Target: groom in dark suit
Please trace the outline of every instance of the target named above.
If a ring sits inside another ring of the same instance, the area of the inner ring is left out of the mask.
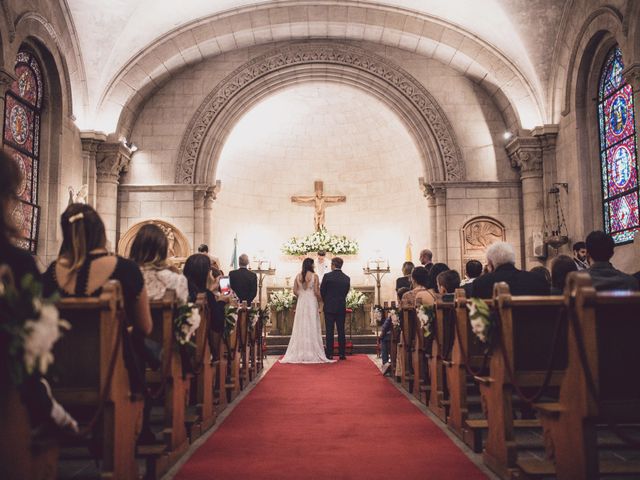
[[[345,335],[346,297],[350,288],[350,278],[341,271],[343,261],[340,257],[336,257],[331,260],[331,271],[323,276],[320,289],[322,299],[324,304],[323,308],[324,312],[326,331],[326,354],[329,359],[333,357],[334,333],[334,325],[337,326],[339,347],[340,360],[346,360],[345,351],[346,340]]]

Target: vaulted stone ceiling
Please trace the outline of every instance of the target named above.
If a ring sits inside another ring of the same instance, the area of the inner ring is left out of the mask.
[[[132,60],[177,30],[204,19],[270,6],[285,7],[304,5],[322,9],[345,6],[369,7],[410,16],[417,15],[448,25],[480,40],[495,49],[525,77],[538,97],[538,102],[542,104],[550,67],[550,60],[566,0],[402,0],[370,1],[328,0],[323,2],[303,0],[190,0],[178,3],[172,0],[66,0],[73,19],[84,64],[90,108],[97,108],[111,82]],[[90,113],[85,124],[89,126]]]

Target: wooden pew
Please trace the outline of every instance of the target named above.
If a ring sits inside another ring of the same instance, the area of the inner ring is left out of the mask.
[[[413,387],[415,383],[415,372],[413,362],[413,357],[416,339],[416,325],[417,321],[415,307],[415,303],[410,300],[402,300],[400,307],[400,311],[401,339],[398,345],[401,356],[401,363],[403,367],[401,378],[401,386],[410,393],[414,393]]]
[[[249,318],[250,325],[249,332],[249,361],[248,359],[249,367],[249,381],[253,381],[257,377],[258,371],[258,337],[259,339],[258,330],[260,325],[259,310],[259,305],[253,301],[252,308],[253,311],[257,312],[258,318],[257,322],[252,327],[253,319]]]
[[[202,293],[197,295],[196,304],[200,312],[201,324],[196,333],[194,340],[196,345],[195,364],[195,402],[197,417],[197,433],[202,433],[209,429],[216,422],[216,410],[214,406],[214,380],[215,372],[213,355],[211,351],[210,338],[209,334],[211,321],[209,309],[205,294]],[[191,440],[193,442],[193,434]]]
[[[517,448],[514,430],[513,403],[512,397],[517,387],[538,390],[547,382],[547,387],[559,386],[566,367],[566,316],[562,316],[564,301],[562,296],[537,297],[531,296],[512,297],[507,284],[502,282],[494,286],[494,300],[499,312],[498,324],[494,333],[489,377],[476,377],[480,384],[483,409],[488,420],[488,433],[483,454],[484,463],[502,478],[507,479],[518,474],[517,459]],[[550,369],[547,373],[554,347],[553,338],[559,321],[558,350]],[[539,426],[539,421],[529,419],[530,427]],[[549,379],[544,378],[550,373]]]
[[[403,302],[403,316],[407,316],[403,325],[408,325],[409,329],[409,334],[413,339],[411,345],[411,364],[413,371],[412,394],[421,402],[427,403],[427,398],[428,371],[426,368],[426,356],[427,352],[425,350],[426,344],[430,344],[430,339],[425,340],[419,320],[417,316],[416,310],[421,304],[419,298],[413,306],[409,303]]]
[[[102,438],[101,473],[102,478],[138,479],[138,468],[135,458],[135,446],[142,415],[143,404],[142,395],[131,394],[129,374],[124,362],[122,336],[126,334],[122,296],[119,282],[111,281],[105,285],[99,298],[73,298],[60,300],[57,305],[61,317],[71,323],[72,328],[55,345],[56,370],[60,372],[54,384],[53,395],[71,413],[91,410],[91,419],[85,415],[76,416],[82,426],[87,427],[87,422],[101,421]],[[102,406],[102,415],[96,417],[95,412]]]
[[[430,384],[430,390],[428,404],[428,408],[442,421],[446,423],[449,403],[446,384],[445,369],[444,361],[449,361],[450,359],[455,317],[454,303],[450,301],[444,301],[440,298],[437,299],[435,312],[436,316],[434,328],[434,339],[431,346],[431,352],[428,356],[428,364]]]
[[[238,347],[237,353],[238,357],[240,390],[245,389],[251,380],[250,371],[250,334],[249,330],[250,326],[249,311],[246,301],[241,302],[242,315],[238,314],[238,322],[236,327],[237,331]]]
[[[163,438],[164,450],[158,455],[153,452],[151,447],[142,447],[139,452],[147,458],[147,477],[159,478],[173,465],[188,448],[188,439],[185,424],[185,415],[191,374],[184,374],[180,346],[175,340],[173,323],[176,316],[177,301],[175,291],[167,290],[161,300],[150,300],[150,306],[153,323],[153,328],[150,338],[162,344],[162,353],[161,366],[158,372],[148,370],[146,376],[152,395],[163,397]]]
[[[477,453],[482,452],[482,430],[486,430],[488,425],[486,420],[469,420],[469,408],[468,399],[470,374],[469,369],[477,376],[482,376],[488,374],[482,369],[488,367],[487,363],[489,356],[485,352],[487,346],[479,341],[471,331],[466,295],[464,289],[459,288],[455,293],[455,340],[453,344],[450,361],[444,362],[449,396],[449,412],[447,424],[450,429]],[[492,308],[493,300],[486,300]]]
[[[228,355],[225,342],[222,334],[217,333],[210,330],[210,345],[213,345],[212,350],[214,373],[214,404],[218,413],[222,412],[228,405],[227,392],[226,388],[228,363],[227,356]]]
[[[392,327],[391,331],[390,352],[389,351],[391,365],[390,369],[394,378],[399,381],[396,375],[398,365],[397,361],[398,353],[398,344],[400,341],[400,332]],[[384,302],[383,307],[383,322],[387,318],[388,314],[389,306],[388,302]]]
[[[223,344],[223,349],[226,360],[226,367],[225,384],[227,400],[229,402],[233,401],[239,394],[241,390],[240,371],[239,338],[239,334],[242,328],[241,324],[246,325],[247,309],[242,307],[238,307],[237,314],[238,316],[235,328],[230,333],[227,339]]]
[[[565,293],[567,305],[571,306],[568,337],[569,355],[567,372],[563,380],[558,403],[536,404],[545,432],[545,445],[548,457],[554,459],[556,479],[560,480],[577,479],[597,479],[603,474],[616,474],[640,478],[640,462],[625,462],[599,461],[597,438],[597,426],[633,424],[637,427],[640,422],[640,377],[637,372],[640,361],[640,350],[637,345],[640,334],[640,292],[596,292],[587,273],[575,272],[569,278]],[[521,465],[524,471],[528,470],[529,465]]]

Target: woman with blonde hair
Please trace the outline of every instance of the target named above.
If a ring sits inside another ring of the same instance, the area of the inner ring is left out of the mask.
[[[168,240],[161,228],[154,224],[147,224],[142,226],[136,235],[131,247],[129,258],[139,266],[143,276],[148,295],[151,300],[157,300],[163,297],[167,289],[172,289],[176,292],[178,303],[183,305],[188,299],[188,286],[186,277],[180,273],[167,262],[168,250]]]

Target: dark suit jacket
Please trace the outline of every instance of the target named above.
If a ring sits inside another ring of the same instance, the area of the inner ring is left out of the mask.
[[[594,288],[598,291],[617,290],[638,290],[638,280],[631,275],[626,274],[614,268],[612,264],[608,262],[594,262],[587,271],[590,274]]]
[[[323,276],[320,289],[322,298],[324,303],[324,312],[331,314],[340,314],[344,315],[346,311],[346,297],[350,289],[350,278],[340,270],[333,270]]]
[[[405,287],[411,289],[411,285],[410,278],[406,276],[401,276],[403,277],[399,277],[396,281],[396,292],[401,288]]]
[[[498,267],[495,271],[479,277],[473,281],[472,296],[486,299],[493,297],[493,288],[495,283],[506,282],[509,286],[512,295],[550,295],[550,288],[542,276],[530,272],[518,270],[513,264],[506,264]]]
[[[254,300],[257,294],[257,275],[246,268],[238,268],[240,269],[234,270],[229,273],[230,285],[232,289],[236,294],[240,301],[247,301],[248,305]]]

